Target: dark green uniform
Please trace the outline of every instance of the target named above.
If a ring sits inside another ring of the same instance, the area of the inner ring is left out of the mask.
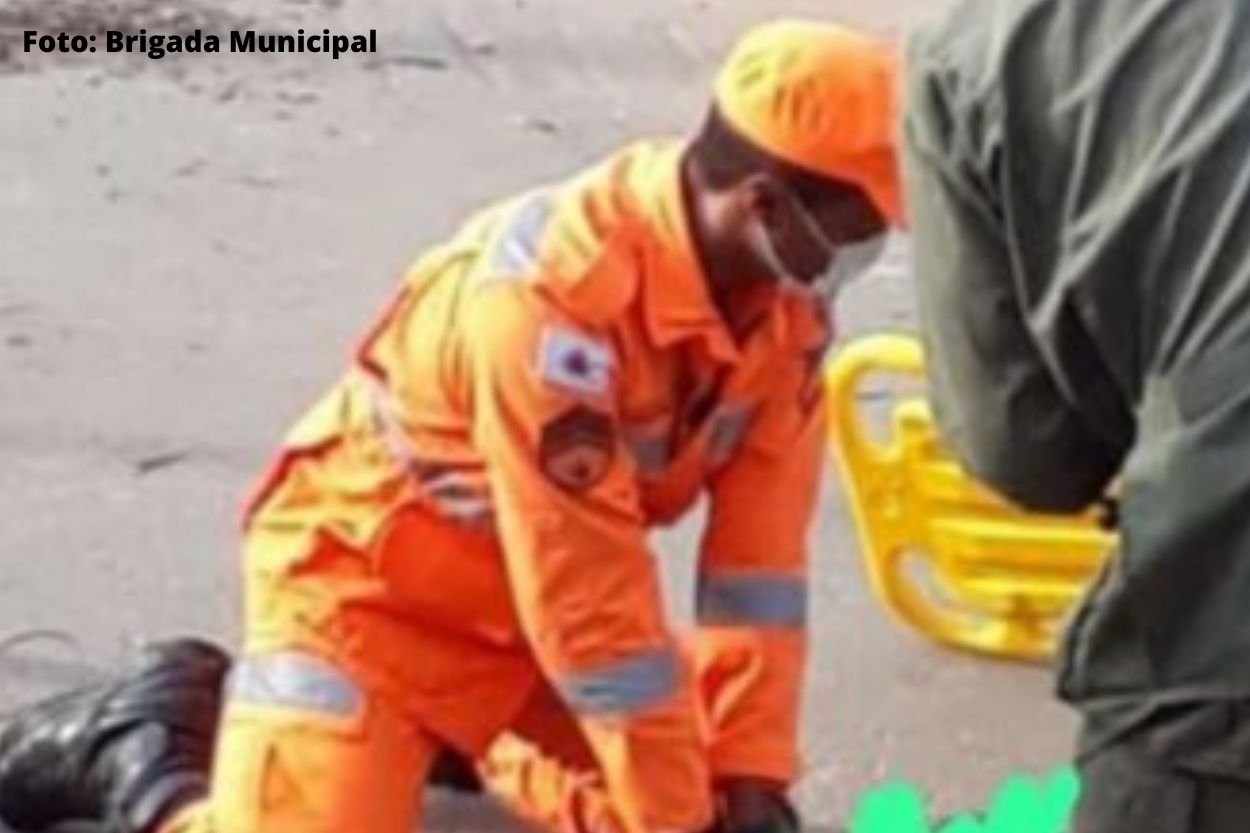
[[[1071,510],[1087,505],[1119,481],[1123,549],[1103,573],[1068,631],[1058,688],[1085,716],[1080,749],[1087,782],[1084,830],[1223,831],[1214,820],[1192,821],[1241,796],[1236,831],[1250,830],[1250,722],[1241,719],[1250,701],[1250,0],[968,0],[913,38],[908,52],[903,153],[923,328],[937,414],[947,439],[971,471],[1021,504],[1038,510]],[[1138,802],[1136,826],[1108,827],[1122,801]],[[1128,761],[1137,761],[1140,789],[1129,787]]]

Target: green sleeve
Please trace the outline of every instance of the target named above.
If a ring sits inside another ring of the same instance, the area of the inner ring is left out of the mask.
[[[1077,409],[1062,396],[1030,332],[1017,292],[1011,254],[992,180],[994,153],[991,130],[980,107],[957,112],[942,83],[949,78],[924,62],[913,41],[906,84],[901,151],[907,203],[910,216],[921,329],[926,352],[931,396],[940,430],[961,462],[977,477],[1018,504],[1033,510],[1063,512],[1084,508],[1100,496],[1118,467],[1119,457],[1093,436]],[[971,135],[978,130],[992,141]]]

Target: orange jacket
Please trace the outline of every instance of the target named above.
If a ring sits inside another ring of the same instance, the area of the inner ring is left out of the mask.
[[[506,653],[509,645],[531,656],[583,723],[613,788],[634,797],[639,823],[672,829],[702,823],[711,776],[742,774],[792,779],[796,765],[796,726],[804,653],[806,536],[818,489],[823,415],[817,368],[830,333],[820,315],[802,302],[769,293],[758,298],[758,322],[743,343],[735,344],[710,300],[685,219],[679,176],[680,144],[638,144],[571,181],[531,192],[486,211],[411,267],[395,300],[365,340],[344,380],[296,426],[249,516],[252,532],[306,527],[363,548],[394,532],[394,517],[418,509],[467,542],[464,556],[431,554],[428,534],[401,557],[430,559],[429,622],[460,640],[444,657],[426,657],[438,685],[456,686],[455,668],[470,661],[464,638]],[[674,521],[706,494],[710,506],[699,559],[698,636],[693,664],[682,659],[665,618],[647,528]],[[430,724],[463,743],[482,741],[472,730],[497,718],[471,703],[445,698],[429,709]],[[677,819],[669,809],[683,795],[694,816]],[[523,685],[501,674],[497,686]]]

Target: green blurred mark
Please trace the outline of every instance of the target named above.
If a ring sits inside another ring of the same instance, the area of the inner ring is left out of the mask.
[[[984,812],[976,814],[962,814],[946,821],[939,827],[929,827],[926,803],[918,790],[907,783],[893,782],[874,789],[861,799],[852,819],[850,833],[1063,833],[1067,830],[1080,793],[1079,778],[1073,766],[1057,769],[1042,781],[1021,775],[1012,776],[997,789]]]
[[[924,800],[914,787],[903,783],[892,783],[872,790],[861,800],[852,820],[851,833],[931,833],[926,820],[926,809]]]

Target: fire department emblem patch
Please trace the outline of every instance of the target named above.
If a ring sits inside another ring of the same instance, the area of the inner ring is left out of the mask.
[[[542,429],[539,451],[542,470],[549,480],[566,491],[580,493],[592,488],[602,480],[609,470],[615,454],[616,440],[613,419],[605,413],[580,405],[573,407],[549,422]]]

